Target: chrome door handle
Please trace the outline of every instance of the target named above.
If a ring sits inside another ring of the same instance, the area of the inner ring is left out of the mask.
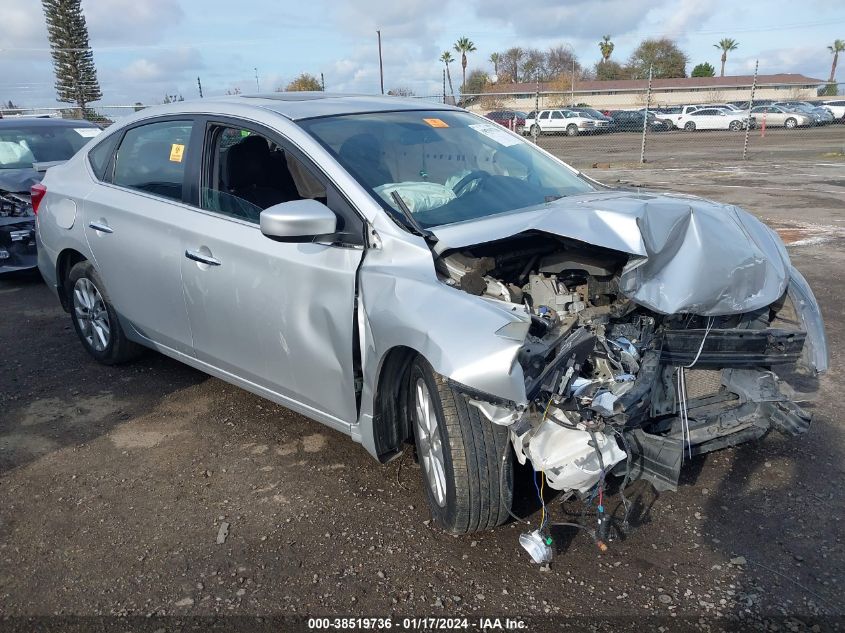
[[[93,229],[99,232],[110,234],[113,234],[113,229],[108,226],[108,225],[96,222],[89,223],[89,228]]]
[[[185,257],[191,260],[208,265],[215,266],[221,265],[221,262],[215,258],[196,251],[185,250]]]

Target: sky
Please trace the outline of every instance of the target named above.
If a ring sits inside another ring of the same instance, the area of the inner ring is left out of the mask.
[[[201,77],[205,96],[218,95],[237,88],[246,93],[281,88],[302,71],[324,76],[327,91],[374,93],[380,92],[376,29],[382,31],[385,89],[404,87],[421,96],[440,94],[442,65],[437,58],[461,36],[468,36],[479,50],[469,56],[468,71],[479,67],[492,73],[489,54],[514,46],[543,48],[570,45],[583,65],[590,66],[600,58],[597,42],[607,33],[616,45],[612,58],[623,63],[643,38],[666,36],[674,39],[690,58],[688,73],[697,62],[710,62],[718,71],[720,52],[712,45],[725,36],[739,41],[739,49],[729,54],[726,74],[751,74],[758,59],[761,74],[789,72],[827,80],[832,58],[826,47],[836,39],[845,39],[845,0],[533,0],[528,4],[504,0],[369,0],[365,1],[311,0],[304,2],[267,0],[82,0],[103,97],[97,106],[161,102],[169,93],[197,99],[197,77]],[[0,0],[0,101],[27,107],[56,106],[54,79],[44,18],[39,0]],[[844,55],[836,78],[845,83]],[[460,64],[452,67],[456,86],[459,82]]]

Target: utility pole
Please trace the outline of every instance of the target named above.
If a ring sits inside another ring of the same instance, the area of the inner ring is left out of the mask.
[[[260,92],[259,78],[257,68],[256,66],[254,69],[255,74],[256,88],[257,92]]]
[[[200,98],[203,98],[203,94],[201,82],[200,78],[198,75],[197,80],[199,95]]]
[[[380,82],[381,94],[384,95],[384,86],[383,65],[382,52],[381,35],[380,30],[377,30],[378,42],[379,67],[380,75]]]
[[[324,76],[323,72],[320,73],[321,77],[321,83],[322,91],[325,92],[325,83]]]

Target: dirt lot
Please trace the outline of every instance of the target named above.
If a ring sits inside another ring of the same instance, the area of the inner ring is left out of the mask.
[[[548,571],[532,565],[518,544],[519,524],[462,538],[445,535],[429,524],[419,470],[410,453],[383,467],[349,439],[264,400],[151,352],[127,367],[99,367],[84,352],[60,306],[39,279],[0,281],[0,350],[0,630],[5,616],[107,616],[364,615],[469,616],[475,629],[480,615],[527,617],[532,630],[561,630],[567,623],[578,628],[601,617],[640,628],[649,615],[648,629],[688,627],[711,631],[715,617],[801,631],[807,623],[825,630],[845,623],[840,590],[845,577],[842,482],[845,439],[840,416],[845,340],[845,161],[819,155],[813,160],[650,169],[592,170],[600,180],[684,191],[740,204],[783,231],[794,260],[814,288],[825,314],[833,370],[822,378],[810,433],[795,440],[772,434],[759,442],[697,458],[685,466],[679,492],[660,494],[639,482],[628,491],[638,505],[631,531],[601,555],[586,537],[562,528],[555,532],[557,556]],[[195,620],[152,618],[117,630],[173,630]],[[561,519],[579,511],[579,504],[553,502],[552,512]],[[222,521],[230,525],[224,544],[216,542]],[[522,480],[518,492],[528,500],[534,491]],[[529,502],[521,501],[519,511],[533,511]],[[26,624],[13,618],[5,626]]]

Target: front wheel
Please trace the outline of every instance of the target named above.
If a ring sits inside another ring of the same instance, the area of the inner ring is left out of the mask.
[[[571,124],[566,128],[566,132],[567,136],[573,137],[578,135],[579,131],[577,126],[573,124]]]
[[[477,408],[469,404],[469,398],[444,377],[436,373],[424,359],[420,357],[411,366],[409,389],[409,410],[413,419],[414,434],[428,502],[433,519],[450,533],[466,533],[493,528],[505,522],[513,500],[513,453],[506,428],[492,423],[481,415]]]
[[[742,125],[740,121],[731,121],[729,125],[729,129],[732,131],[738,131],[742,129]]]
[[[784,124],[787,129],[793,129],[797,127],[797,120],[791,117],[786,119],[785,124]]]
[[[684,129],[689,132],[692,132],[696,130],[696,126],[694,122],[690,121],[691,122],[687,122],[684,126]]]
[[[127,339],[119,322],[116,311],[110,301],[104,285],[96,270],[90,262],[83,261],[76,264],[69,273],[66,285],[73,324],[83,346],[90,355],[103,364],[112,365],[128,361],[137,356],[143,350],[141,346]]]

